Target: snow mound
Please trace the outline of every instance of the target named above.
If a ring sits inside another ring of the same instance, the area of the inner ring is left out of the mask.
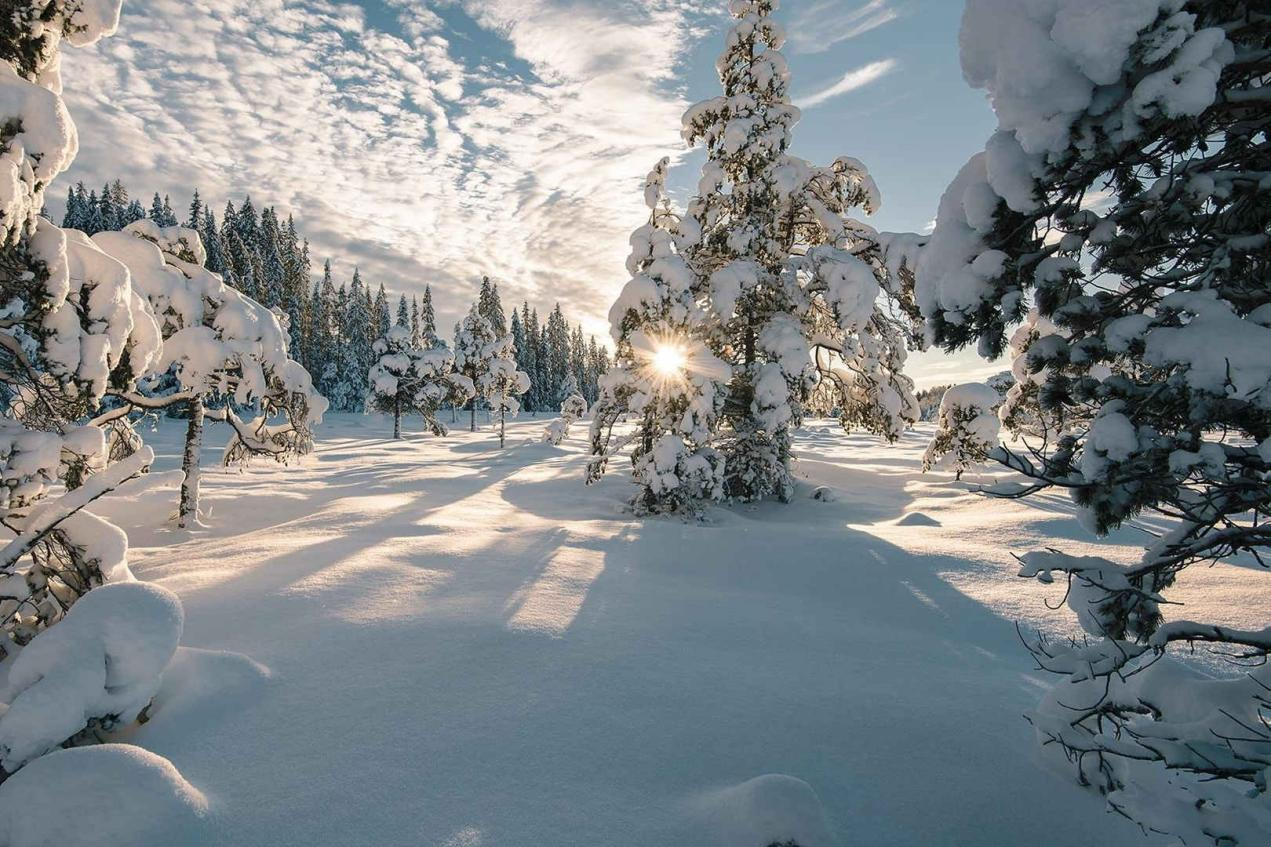
[[[811,493],[811,499],[823,502],[834,502],[838,500],[838,496],[834,490],[827,486],[819,486]]]
[[[93,513],[126,531],[158,528],[166,525],[174,509],[175,494],[179,490],[184,474],[179,470],[146,473],[126,482],[114,490],[109,497],[102,498],[89,507]]]
[[[905,515],[895,523],[899,526],[942,526],[939,521],[922,512],[912,512]]]
[[[181,603],[171,591],[150,583],[122,582],[95,588],[78,601],[59,624],[40,633],[16,656],[9,671],[8,686],[0,700],[9,704],[0,714],[0,766],[10,772],[54,749],[96,720],[106,730],[132,723],[151,701],[159,687],[161,675],[175,652],[184,624]]]
[[[833,847],[839,843],[832,834],[820,800],[809,784],[794,777],[778,774],[766,774],[737,785],[710,792],[699,797],[693,802],[694,815],[702,825],[700,838],[696,842],[704,847],[764,847],[769,844],[793,841],[801,847]]]
[[[148,743],[168,732],[186,734],[197,731],[219,717],[238,712],[260,694],[263,687],[272,676],[270,669],[240,653],[182,647],[177,652],[164,674],[162,685],[155,699],[155,718],[145,725],[144,736]]]
[[[0,785],[0,843],[8,847],[98,847],[108,845],[135,847],[168,847],[179,844],[203,843],[199,835],[208,808],[206,798],[183,778],[170,761],[133,745],[110,744],[59,750],[36,760]]]

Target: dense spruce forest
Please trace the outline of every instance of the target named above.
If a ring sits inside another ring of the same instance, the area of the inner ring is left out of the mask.
[[[291,355],[309,371],[317,387],[336,411],[364,411],[368,392],[367,374],[375,359],[373,344],[394,325],[409,327],[416,347],[454,346],[454,335],[439,334],[431,284],[424,284],[423,295],[391,292],[383,282],[366,281],[355,266],[349,279],[338,279],[331,259],[323,260],[320,278],[316,278],[309,243],[297,229],[293,215],[282,216],[274,205],[257,208],[248,196],[237,205],[228,201],[219,218],[196,189],[183,217],[176,214],[169,194],[154,193],[148,209],[117,179],[96,190],[79,183],[68,190],[62,226],[91,234],[122,229],[137,220],[148,218],[161,226],[182,226],[197,231],[206,249],[206,267],[237,289],[285,317]],[[567,320],[558,302],[540,320],[539,311],[526,302],[506,313],[497,283],[483,276],[472,298],[498,336],[512,335],[517,366],[530,377],[531,387],[520,403],[526,412],[557,411],[566,397],[565,384],[572,376],[589,404],[599,397],[598,380],[610,367],[609,350]]]

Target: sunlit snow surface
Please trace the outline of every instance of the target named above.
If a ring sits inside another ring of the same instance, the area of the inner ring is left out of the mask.
[[[1044,683],[1016,638],[1014,621],[1074,631],[1066,612],[1050,612],[1063,590],[1018,579],[1012,553],[1049,545],[1130,557],[1148,536],[1129,527],[1101,545],[1084,536],[1060,495],[1021,502],[988,501],[968,491],[991,476],[919,474],[925,429],[890,447],[816,423],[799,440],[801,485],[797,502],[713,510],[704,524],[632,517],[621,510],[630,487],[624,468],[590,489],[582,484],[586,439],[580,426],[561,448],[539,443],[543,420],[512,423],[506,452],[492,430],[392,442],[390,421],[333,414],[319,432],[317,454],[293,469],[261,463],[244,472],[209,472],[203,480],[207,530],[181,535],[161,527],[175,503],[174,488],[105,500],[101,510],[130,531],[134,572],[176,591],[186,606],[185,647],[169,671],[151,720],[127,738],[170,760],[209,803],[212,843],[244,847],[298,844],[763,847],[780,832],[805,839],[803,845],[1115,845],[1153,843],[1045,762],[1023,718]],[[1184,577],[1185,615],[1250,628],[1266,624],[1265,575],[1249,568],[1223,567]],[[173,420],[149,436],[164,469],[175,465],[183,423]],[[817,484],[833,488],[832,503],[809,498]]]

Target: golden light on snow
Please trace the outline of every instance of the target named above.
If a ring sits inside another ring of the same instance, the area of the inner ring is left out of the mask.
[[[687,364],[687,358],[683,349],[676,345],[662,342],[654,351],[650,361],[652,369],[657,373],[668,378],[681,376]]]

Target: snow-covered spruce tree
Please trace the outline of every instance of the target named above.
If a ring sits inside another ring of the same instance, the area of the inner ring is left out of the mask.
[[[1244,632],[1167,613],[1170,590],[1188,567],[1236,557],[1263,567],[1271,531],[1271,246],[1270,140],[1271,9],[1248,0],[1060,0],[1045,4],[970,0],[962,23],[962,63],[967,80],[990,91],[1000,126],[985,148],[964,167],[941,201],[934,237],[919,263],[917,297],[934,340],[951,350],[976,341],[987,356],[1003,350],[1007,326],[1028,316],[1024,337],[1017,339],[1019,385],[1007,402],[1006,421],[1028,407],[1043,424],[1024,450],[996,450],[993,457],[1033,480],[1015,496],[1055,486],[1070,491],[1088,527],[1101,534],[1146,510],[1168,518],[1171,526],[1135,562],[1043,552],[1027,553],[1021,575],[1068,580],[1068,601],[1089,637],[1078,643],[1031,642],[1040,666],[1059,675],[1059,682],[1031,717],[1041,740],[1067,753],[1083,781],[1104,792],[1112,810],[1193,844],[1258,845],[1271,830],[1270,631]],[[1240,658],[1231,679],[1211,680],[1173,657],[1198,641]]]
[[[495,327],[484,317],[474,311],[468,318],[477,317],[472,326],[467,318],[464,323],[465,345],[464,360],[458,367],[467,376],[471,372],[476,395],[484,400],[491,411],[498,413],[500,448],[504,447],[506,418],[510,415],[514,417],[520,410],[520,398],[531,386],[529,376],[517,368],[512,337],[505,332],[500,335]],[[497,289],[494,289],[494,302],[497,303]],[[473,343],[484,338],[490,339],[478,344]]]
[[[901,373],[906,353],[906,317],[879,304],[882,294],[898,305],[906,289],[899,249],[916,241],[885,237],[848,216],[855,207],[870,213],[880,204],[877,189],[862,164],[842,157],[828,167],[816,167],[787,153],[799,110],[789,102],[789,71],[779,50],[785,35],[772,18],[776,0],[738,0],[729,5],[736,22],[716,63],[725,94],[691,107],[684,116],[683,135],[687,142],[705,147],[707,159],[697,191],[677,229],[677,247],[691,274],[687,297],[709,315],[696,338],[732,368],[723,403],[708,440],[724,458],[725,495],[740,500],[792,496],[791,442],[810,392],[824,379],[838,387],[842,421],[894,440],[918,415],[911,381]]]
[[[709,317],[696,298],[692,274],[676,247],[681,222],[664,195],[668,159],[662,159],[645,180],[645,201],[650,210],[650,220],[632,234],[627,269],[631,276],[609,314],[615,344],[615,365],[599,381],[600,396],[592,411],[591,444],[593,458],[588,467],[587,482],[595,482],[604,474],[610,458],[632,444],[633,477],[639,489],[631,504],[637,513],[664,513],[694,510],[700,502],[724,498],[723,462],[710,444],[731,368],[712,353],[704,343]],[[636,421],[633,431],[625,437],[614,437],[614,425],[627,417]]]
[[[918,416],[910,381],[900,372],[905,356],[904,327],[878,307],[880,293],[899,294],[899,282],[889,277],[883,242],[873,231],[845,216],[856,206],[870,213],[879,205],[878,190],[860,162],[844,157],[825,169],[788,155],[791,131],[800,114],[788,98],[789,72],[779,51],[785,35],[770,17],[777,4],[768,0],[731,3],[736,21],[717,64],[725,94],[692,107],[684,116],[685,141],[705,146],[708,158],[695,196],[680,227],[683,251],[712,317],[705,343],[733,367],[715,441],[724,457],[727,495],[748,501],[773,494],[788,500],[794,486],[789,472],[791,437],[801,419],[803,401],[821,378],[841,386],[843,420],[893,439]]]
[[[517,369],[509,337],[505,336],[499,340],[500,350],[490,359],[488,368],[476,385],[476,390],[498,414],[500,449],[505,446],[507,416],[515,417],[520,411],[520,398],[530,387],[530,380],[527,374]]]
[[[577,380],[571,373],[566,378],[561,390],[565,397],[560,410],[560,417],[550,422],[544,432],[543,441],[558,446],[568,435],[569,430],[576,421],[586,416],[588,409],[587,401],[580,392]],[[513,312],[514,320],[517,315]]]
[[[456,326],[455,347],[455,371],[468,379],[476,390],[470,404],[470,431],[476,432],[477,397],[482,395],[479,386],[488,371],[498,339],[489,321],[480,313],[478,306],[474,304],[461,323]]]
[[[478,302],[478,310],[489,322],[496,336],[501,337],[506,334],[507,330],[506,322],[497,284],[492,283],[488,277],[483,277]]]
[[[93,2],[44,2],[9,5],[0,20],[0,181],[6,188],[0,195],[0,295],[4,304],[0,327],[0,380],[7,407],[0,421],[0,521],[7,535],[0,556],[0,629],[4,642],[23,644],[60,619],[79,597],[105,581],[129,579],[126,538],[120,530],[83,509],[124,481],[143,472],[154,458],[143,446],[127,460],[106,470],[106,444],[101,429],[77,424],[95,410],[110,385],[130,385],[158,353],[159,335],[140,298],[134,295],[127,271],[79,233],[60,229],[39,215],[49,183],[70,165],[77,147],[76,131],[61,96],[60,49],[63,43],[83,47],[114,31],[121,8],[118,0]]]
[[[428,430],[437,435],[445,435],[447,430],[437,417],[443,405],[462,405],[473,397],[474,387],[468,378],[453,372],[454,357],[444,345],[424,350],[413,346],[413,333],[408,322],[393,327],[373,345],[377,359],[369,374],[370,395],[367,404],[369,409],[394,416],[394,439],[401,438],[401,418],[403,414],[420,414]]]
[[[996,411],[1003,401],[996,391],[981,382],[951,386],[943,394],[936,419],[937,429],[923,456],[923,470],[928,471],[934,468],[951,469],[959,481],[963,472],[986,463],[990,453],[997,445],[1001,425]]]
[[[431,285],[426,285],[423,297],[418,312],[418,321],[413,321],[412,328],[413,332],[417,330],[419,345],[425,349],[444,343],[437,334],[435,312],[432,300]]]
[[[475,393],[471,405],[470,431],[476,431],[475,421],[477,398],[484,400],[491,411],[499,414],[500,447],[504,446],[506,417],[510,414],[515,416],[520,410],[519,397],[531,388],[530,377],[517,368],[512,338],[505,330],[501,335],[481,311],[481,304],[475,304],[458,328],[456,336],[455,368],[472,383]],[[497,289],[493,289],[491,298],[487,302],[487,308],[498,303]]]
[[[373,344],[373,351],[376,357],[368,376],[369,394],[366,404],[368,410],[393,415],[393,439],[401,439],[401,415],[409,410],[408,404],[415,380],[413,354],[418,351],[411,344],[410,330],[398,324]]]
[[[199,462],[205,417],[227,423],[233,432],[224,453],[224,464],[241,463],[255,455],[267,455],[283,463],[312,450],[312,429],[326,411],[327,401],[316,391],[306,370],[288,356],[286,332],[275,313],[224,284],[220,277],[205,269],[202,244],[196,231],[175,226],[162,228],[150,220],[140,220],[117,232],[102,232],[92,238],[96,245],[127,267],[134,284],[158,320],[163,337],[163,352],[152,372],[175,376],[175,390],[157,395],[127,390],[115,392],[126,410],[168,408],[180,403],[188,409],[187,430],[182,469],[185,475],[178,511],[178,526],[186,527],[199,521]]]

